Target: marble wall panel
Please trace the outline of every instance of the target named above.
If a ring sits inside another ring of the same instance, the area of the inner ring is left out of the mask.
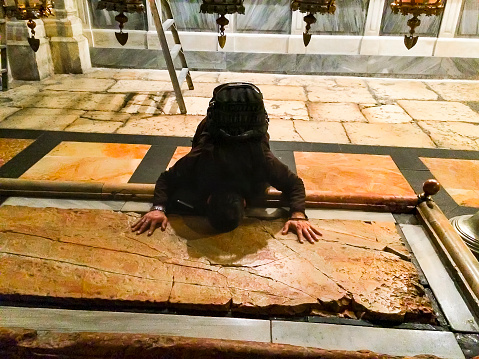
[[[384,12],[380,32],[381,35],[402,35],[409,34],[410,29],[407,25],[407,20],[412,17],[412,15],[404,16],[400,14],[393,14],[390,5],[390,1],[385,1]],[[431,36],[435,37],[438,36],[440,26],[442,18],[442,14],[438,16],[429,16],[421,15],[419,18],[421,22],[421,25],[415,29],[415,34],[421,36]]]
[[[179,31],[216,31],[217,26],[216,21],[217,16],[214,14],[204,14],[200,13],[201,0],[173,0],[169,2]]]
[[[292,13],[290,9],[290,0],[244,0],[245,10],[245,15],[236,14],[236,32],[242,32],[267,33],[290,33],[291,29]]]
[[[458,204],[464,206],[479,207],[479,175],[479,161],[475,160],[446,159],[440,158],[428,158],[422,157],[421,160],[430,170],[436,179],[440,182],[443,187]]]
[[[369,4],[369,0],[336,0],[336,9],[335,14],[315,15],[317,22],[311,26],[311,33],[316,34],[336,34],[359,35],[363,35],[367,12]]]
[[[414,192],[407,181],[403,176],[390,156],[340,153],[300,152],[294,152],[297,174],[303,179],[307,191],[314,192],[341,194],[348,196],[395,196],[402,197],[416,196]]]
[[[113,183],[127,183],[151,145],[112,144],[104,143],[63,142],[54,149],[23,174],[20,178],[34,180],[69,181],[104,182]]]
[[[456,36],[473,37],[479,36],[479,2],[475,0],[465,0],[463,4]]]
[[[90,21],[93,28],[102,29],[119,29],[119,23],[115,20],[115,16],[119,13],[111,11],[107,11],[106,9],[100,10],[96,9],[100,0],[87,0],[88,4],[89,16]],[[147,19],[146,12],[142,13],[128,13],[124,14],[128,17],[128,21],[124,25],[124,30],[147,30]],[[146,1],[144,0],[143,4],[146,8]]]
[[[0,167],[10,160],[19,153],[31,144],[35,140],[23,139],[0,138]]]

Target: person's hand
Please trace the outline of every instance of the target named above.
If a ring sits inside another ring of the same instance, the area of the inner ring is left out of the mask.
[[[165,231],[168,223],[168,220],[166,215],[163,211],[155,210],[147,213],[139,220],[131,226],[133,232],[137,231],[137,235],[143,233],[148,229],[149,229],[147,236],[151,236],[157,227],[160,226],[162,231]]]
[[[282,234],[284,235],[293,230],[296,234],[300,243],[304,243],[304,239],[308,240],[309,242],[313,244],[318,241],[320,236],[322,236],[321,232],[313,226],[311,224],[304,216],[302,213],[293,213],[292,218],[287,221],[284,226],[282,230]]]

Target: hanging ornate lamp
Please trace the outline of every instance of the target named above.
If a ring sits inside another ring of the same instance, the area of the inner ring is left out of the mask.
[[[303,34],[303,41],[305,46],[308,46],[312,36],[309,32],[311,25],[316,22],[315,13],[326,14],[334,14],[336,9],[334,1],[336,0],[291,0],[291,9],[294,11],[298,10],[303,13],[307,13],[307,15],[303,18],[306,23],[305,31]]]
[[[38,51],[40,44],[40,40],[35,38],[35,30],[36,24],[34,20],[43,17],[47,17],[53,14],[53,2],[50,0],[3,0],[2,4],[6,18],[15,18],[19,20],[26,20],[28,28],[30,29],[31,36],[27,39],[30,46],[34,52]]]
[[[245,12],[245,8],[243,4],[243,0],[204,0],[200,8],[200,12],[203,13],[216,14],[220,15],[216,22],[218,24],[219,28],[220,35],[218,37],[218,42],[221,48],[224,48],[226,42],[225,27],[229,24],[229,20],[224,16],[227,14],[231,14],[235,13],[244,14]]]
[[[407,49],[411,49],[418,42],[418,36],[414,36],[415,30],[421,23],[418,17],[423,14],[427,16],[438,15],[444,10],[444,0],[394,0],[390,5],[393,13],[397,14],[400,13],[405,16],[409,14],[414,16],[407,21],[407,25],[410,27],[409,36],[405,35],[404,43]]]
[[[115,20],[119,23],[120,32],[115,32],[116,39],[123,47],[128,40],[128,33],[123,33],[124,24],[128,21],[128,17],[123,13],[142,13],[145,11],[144,6],[142,0],[100,0],[97,5],[97,10],[103,10],[119,12],[119,14],[115,16]]]

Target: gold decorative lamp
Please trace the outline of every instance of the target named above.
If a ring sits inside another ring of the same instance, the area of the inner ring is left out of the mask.
[[[224,48],[226,42],[225,27],[229,24],[229,20],[224,16],[227,14],[231,14],[235,13],[244,14],[245,12],[245,8],[243,4],[243,0],[204,0],[200,8],[200,12],[203,13],[216,14],[220,15],[216,22],[218,24],[219,28],[220,35],[218,37],[218,42],[221,48]]]
[[[128,17],[123,13],[143,13],[145,10],[142,0],[100,0],[97,6],[97,10],[103,10],[119,12],[119,14],[115,16],[115,20],[119,23],[120,32],[115,32],[116,39],[123,47],[128,40],[128,33],[123,32],[124,24],[128,21]]]
[[[303,34],[303,41],[305,46],[309,46],[308,45],[311,39],[311,34],[309,34],[309,30],[311,29],[311,25],[316,22],[315,13],[326,14],[334,14],[336,9],[335,0],[291,0],[291,9],[294,11],[298,10],[303,13],[307,13],[307,15],[303,18],[306,23],[305,31]]]
[[[2,4],[6,18],[15,18],[19,20],[26,20],[32,36],[27,39],[31,48],[34,52],[38,51],[40,44],[40,40],[35,38],[35,30],[36,24],[34,20],[43,17],[47,17],[53,14],[53,2],[50,0],[3,0]]]
[[[415,30],[421,23],[418,17],[423,14],[427,16],[438,15],[443,11],[445,0],[394,0],[390,5],[393,13],[398,14],[399,12],[403,15],[407,16],[409,14],[414,16],[407,21],[407,25],[410,27],[409,36],[405,35],[404,43],[407,48],[410,49],[418,42],[418,36],[414,36]]]

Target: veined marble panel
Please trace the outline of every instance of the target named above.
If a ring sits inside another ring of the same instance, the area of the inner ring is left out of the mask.
[[[217,14],[204,14],[200,13],[201,0],[171,0],[170,3],[171,7],[178,30],[183,31],[216,31],[217,26],[216,23]]]
[[[315,15],[317,22],[311,26],[311,34],[337,34],[360,35],[364,34],[364,29],[369,2],[369,0],[336,0],[336,9],[335,14],[327,14],[323,15],[319,14]]]
[[[10,160],[15,156],[22,151],[31,144],[35,140],[25,139],[20,139],[0,138],[0,167]]]
[[[119,23],[115,20],[116,12],[110,11],[105,10],[107,9],[100,10],[96,9],[100,0],[90,0],[87,1],[89,13],[90,13],[91,24],[93,28],[104,29],[115,29],[119,31]],[[146,12],[142,13],[126,13],[128,20],[124,25],[124,31],[131,30],[147,30],[147,17]],[[146,2],[147,1],[143,0],[143,4],[146,9]]]
[[[307,191],[316,192],[363,196],[384,196],[409,197],[416,195],[407,181],[403,176],[390,156],[378,155],[310,152],[294,152],[297,173],[303,180]]]
[[[240,32],[269,33],[290,33],[291,27],[292,14],[290,8],[290,0],[244,0],[245,11],[245,15],[237,14],[236,17],[236,31]]]
[[[476,0],[464,0],[463,8],[462,8],[460,20],[457,30],[457,36],[472,36],[479,37],[479,2]]]
[[[54,149],[23,174],[20,178],[34,180],[71,181],[101,182],[116,183],[127,183],[151,145],[116,144],[102,143],[72,142],[63,142]]]
[[[475,160],[448,159],[438,158],[423,158],[420,159],[430,170],[436,179],[440,182],[443,187],[458,204],[464,206],[479,207],[479,161]]]

